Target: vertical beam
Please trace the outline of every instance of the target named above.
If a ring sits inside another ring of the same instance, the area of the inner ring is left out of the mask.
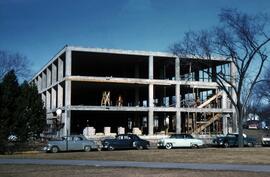
[[[47,80],[47,86],[48,88],[51,84],[51,69],[50,71],[49,66],[46,70]]]
[[[180,61],[179,57],[176,57],[175,62],[175,78],[178,82],[180,79]]]
[[[46,92],[46,109],[48,112],[51,108],[51,94],[48,89]]]
[[[149,79],[154,79],[154,61],[153,56],[149,56],[149,66],[148,64],[149,70]]]
[[[34,80],[34,84],[38,87],[38,81],[36,77]]]
[[[152,135],[154,131],[153,130],[154,126],[153,128],[153,121],[154,113],[153,111],[154,107],[153,100],[154,95],[153,91],[154,93],[154,88],[153,84],[149,84],[149,89],[148,93],[149,99],[148,97],[149,104],[148,121],[148,134],[151,135]],[[154,79],[154,61],[153,56],[149,56],[148,71],[149,71],[148,78],[150,79]]]
[[[58,79],[57,77],[58,81],[61,81],[63,78],[64,66],[63,65],[63,61],[59,56],[58,61]]]
[[[57,79],[57,68],[55,64],[56,63],[52,63],[52,84],[55,84]]]
[[[69,135],[70,133],[70,127],[71,113],[70,109],[71,103],[71,81],[69,80],[65,80],[65,106],[64,123],[64,127],[63,131],[64,135]],[[72,63],[71,52],[70,48],[67,47],[66,51],[65,70],[65,76],[71,76],[71,65]]]
[[[46,109],[46,92],[43,92],[41,95],[42,100],[43,104],[43,105]]]
[[[56,92],[55,88],[52,88],[51,91],[51,105],[52,103],[51,107],[52,109],[56,109]]]
[[[42,89],[45,89],[46,87],[46,75],[43,71],[42,73]]]
[[[39,93],[42,89],[42,79],[40,75],[38,77],[38,83],[37,88],[38,86],[38,91]]]
[[[63,107],[63,88],[59,83],[57,86],[58,90],[57,88],[57,106],[58,108]]]
[[[64,122],[62,121],[64,124],[63,135],[66,136],[70,135],[70,125],[71,115],[71,111],[70,110],[66,110],[64,114],[62,115],[63,117]]]
[[[181,133],[181,119],[180,104],[180,84],[176,84],[176,106],[177,110],[176,115],[176,133]]]
[[[69,135],[70,133],[70,127],[71,113],[70,109],[71,103],[71,81],[69,80],[65,80],[65,106],[64,123],[64,127],[63,131],[64,135]]]
[[[177,83],[175,88],[176,102],[176,108],[180,108],[181,106],[181,100],[180,89],[180,85],[181,84]],[[180,60],[178,56],[175,60],[175,75],[176,81],[180,82]],[[181,133],[181,114],[180,109],[177,109],[176,116],[176,133]]]
[[[153,100],[153,86],[154,88],[153,84],[149,84],[149,105],[148,120],[148,134],[151,135],[153,134],[153,119],[154,115],[153,111],[154,107]]]
[[[71,74],[72,70],[72,64],[71,51],[68,47],[66,50],[66,55],[65,70],[65,76],[71,76],[72,72]]]
[[[221,104],[222,108],[222,109],[226,109],[227,107],[227,101],[228,101],[226,92],[224,90],[222,93],[222,106]]]
[[[224,114],[222,118],[223,120],[223,133],[224,135],[228,134],[228,120],[227,122],[228,117],[225,115]]]

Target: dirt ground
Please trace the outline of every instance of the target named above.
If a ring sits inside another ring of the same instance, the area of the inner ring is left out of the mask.
[[[269,173],[263,173],[243,172],[221,171],[210,171],[188,170],[180,170],[158,169],[153,169],[131,168],[102,168],[92,167],[70,166],[60,166],[38,165],[0,165],[0,176],[3,177],[58,177],[62,176],[69,177],[85,177],[89,176],[102,177],[129,177],[134,176],[139,177],[143,176],[156,177],[201,177],[217,177],[215,176],[224,177],[269,177]]]
[[[263,148],[259,147],[260,148],[230,148],[226,149],[222,148],[215,148],[193,149],[174,149],[170,150],[162,149],[136,150],[127,150],[105,151],[81,152],[67,152],[52,154],[54,153],[37,152],[33,152],[21,154],[9,155],[0,155],[0,158],[28,158],[51,159],[57,159],[92,160],[115,160],[132,161],[155,162],[182,162],[205,163],[222,163],[253,164],[270,164],[270,147]]]

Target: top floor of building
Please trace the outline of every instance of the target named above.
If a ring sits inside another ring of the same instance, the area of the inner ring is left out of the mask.
[[[215,82],[215,75],[220,72],[222,72],[229,76],[231,72],[231,62],[223,59],[213,59],[209,60],[193,58],[180,58],[177,56],[170,53],[158,52],[136,51],[112,49],[89,48],[70,46],[66,46],[61,50],[38,72],[34,76],[31,81],[37,83],[39,91],[40,91],[62,81],[68,77],[74,77],[78,76],[82,79],[89,79],[94,82],[96,78],[107,80],[115,80],[118,82],[128,82],[140,84],[147,84],[151,81],[158,85],[175,84],[179,83],[182,84],[192,83],[196,82],[210,85]]]

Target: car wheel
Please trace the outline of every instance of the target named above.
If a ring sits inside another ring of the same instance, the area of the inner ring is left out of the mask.
[[[192,144],[191,148],[192,146],[192,149],[199,149],[199,146],[196,144]]]
[[[85,146],[84,149],[85,152],[90,152],[91,151],[91,147],[89,146]]]
[[[141,145],[138,145],[136,146],[137,150],[143,150],[145,148]]]
[[[108,148],[109,151],[113,151],[115,148],[111,145],[109,145]]]
[[[254,147],[254,143],[248,143],[248,147]]]
[[[150,145],[147,144],[144,148],[145,149],[149,149]]]
[[[227,142],[224,143],[224,148],[228,148],[229,147],[229,143]]]
[[[167,143],[165,146],[166,149],[171,149],[172,148],[172,144],[171,143]]]
[[[53,146],[51,150],[52,153],[57,153],[59,151],[58,147],[54,146]]]

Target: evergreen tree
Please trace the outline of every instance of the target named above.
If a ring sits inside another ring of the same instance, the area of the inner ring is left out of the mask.
[[[0,146],[2,146],[7,142],[9,135],[13,134],[15,129],[16,115],[15,116],[16,104],[16,99],[18,98],[19,92],[19,85],[14,70],[10,70],[4,77],[1,84],[0,101]]]
[[[20,87],[20,95],[17,100],[17,109],[16,113],[17,117],[16,126],[16,133],[21,141],[24,142],[28,140],[28,138],[35,138],[39,137],[39,135],[43,130],[46,123],[45,111],[41,97],[38,93],[37,87],[33,84],[29,84],[25,81]]]

